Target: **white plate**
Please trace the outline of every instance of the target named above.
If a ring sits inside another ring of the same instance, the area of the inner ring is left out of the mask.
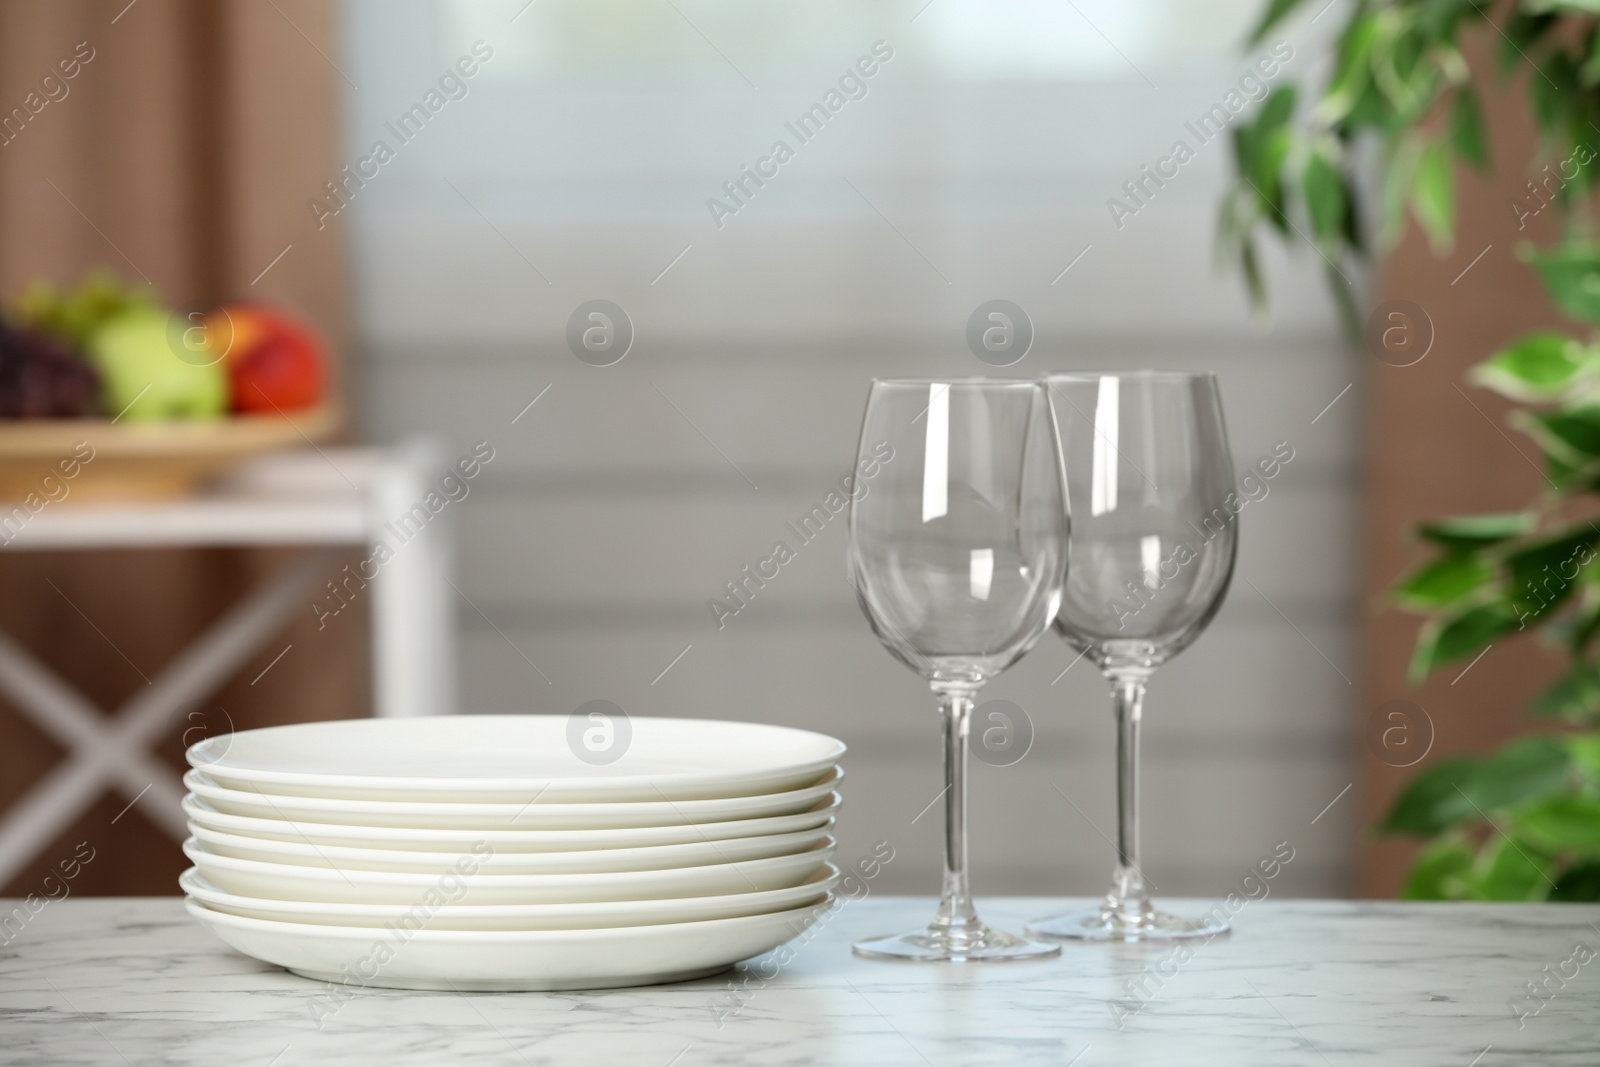
[[[712,896],[624,902],[480,906],[452,905],[431,909],[395,904],[347,904],[265,900],[232,894],[211,885],[193,867],[179,876],[182,891],[214,910],[270,921],[349,927],[443,930],[534,930],[607,928],[696,921],[787,910],[823,901],[840,878],[839,870],[828,865],[799,886],[783,889]]]
[[[486,874],[586,873],[627,872],[680,868],[789,855],[812,849],[829,836],[832,819],[819,828],[794,833],[636,848],[530,853],[485,852],[479,870]],[[219,856],[330,869],[442,874],[456,862],[458,855],[446,852],[416,852],[369,848],[352,848],[301,842],[270,841],[211,830],[191,822],[189,831],[207,850]]]
[[[686,825],[589,830],[519,830],[489,831],[353,826],[222,814],[194,796],[186,796],[181,805],[192,825],[258,839],[334,846],[461,854],[482,840],[492,847],[496,854],[621,849],[735,839],[801,831],[828,826],[843,801],[836,791],[799,814]]]
[[[188,749],[188,762],[222,786],[277,795],[397,801],[444,800],[487,803],[656,801],[736,797],[792,790],[813,782],[841,759],[846,747],[834,738],[804,730],[746,722],[645,717],[609,722],[566,715],[462,715],[417,718],[326,721],[249,730],[204,740]],[[621,749],[615,761],[596,765],[590,744]]]
[[[825,866],[837,846],[831,837],[807,852],[756,860],[642,872],[570,874],[490,874],[476,868],[478,854],[464,853],[457,871],[440,875],[330,869],[262,862],[215,855],[190,838],[182,849],[206,880],[230,893],[267,899],[354,903],[392,903],[421,906],[604,902],[674,898],[772,890],[799,885]]]
[[[689,824],[800,813],[811,807],[838,786],[843,770],[834,767],[825,778],[804,789],[746,797],[673,801],[556,804],[550,803],[510,804],[388,801],[276,796],[223,788],[192,769],[184,777],[185,787],[221,812],[260,818],[359,825],[487,830],[528,829],[596,829]]]
[[[186,901],[187,911],[229,945],[244,954],[332,985],[308,1001],[312,1014],[336,1012],[350,995],[368,987],[469,991],[525,991],[610,988],[682,981],[718,973],[743,959],[762,954],[799,935],[826,912],[832,900],[810,907],[750,916],[652,926],[561,931],[417,931],[402,941],[402,934],[368,929],[273,922],[216,912],[195,901]]]

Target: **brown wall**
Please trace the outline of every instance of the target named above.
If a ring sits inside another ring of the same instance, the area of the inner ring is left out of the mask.
[[[1369,511],[1366,519],[1367,595],[1372,612],[1366,634],[1367,672],[1363,722],[1384,702],[1401,697],[1422,705],[1434,723],[1435,739],[1429,760],[1410,770],[1394,769],[1363,748],[1364,817],[1359,892],[1368,897],[1392,897],[1401,884],[1416,846],[1401,839],[1376,839],[1368,829],[1385,815],[1396,793],[1417,771],[1446,754],[1487,752],[1512,735],[1531,728],[1526,705],[1555,676],[1563,658],[1528,638],[1501,640],[1462,677],[1466,662],[1445,668],[1416,688],[1404,678],[1419,623],[1418,617],[1384,609],[1384,598],[1394,582],[1428,554],[1408,532],[1418,521],[1441,516],[1523,508],[1545,487],[1532,441],[1506,424],[1507,401],[1466,381],[1466,371],[1516,336],[1539,327],[1575,328],[1551,304],[1531,267],[1515,254],[1526,241],[1546,245],[1556,236],[1552,208],[1520,230],[1510,202],[1521,199],[1536,149],[1526,97],[1526,64],[1507,82],[1493,73],[1494,53],[1481,38],[1469,53],[1485,105],[1495,172],[1460,172],[1457,238],[1453,252],[1437,258],[1415,226],[1382,265],[1379,300],[1408,299],[1426,310],[1436,331],[1432,351],[1417,365],[1396,368],[1373,359],[1367,385]],[[1460,273],[1487,247],[1487,252],[1463,277]]]
[[[0,147],[0,299],[37,277],[70,284],[89,266],[106,266],[132,285],[148,281],[165,300],[184,303],[246,298],[277,301],[308,319],[336,344],[344,334],[344,266],[340,227],[317,231],[305,203],[338,170],[340,77],[332,68],[336,6],[315,0],[105,0],[20,0],[0,5],[0,111],[10,111],[82,41],[95,52],[62,99],[47,104],[15,139]],[[182,646],[285,555],[281,552],[215,550],[96,553],[0,553],[0,626],[101,707],[113,708],[145,685]],[[368,713],[364,610],[317,634],[309,609],[200,710],[200,719],[178,721],[155,749],[176,768],[185,732]],[[74,893],[171,893],[185,863],[176,843],[142,818],[139,805],[111,824],[130,798],[108,793],[0,895],[35,892],[50,865],[87,839],[97,854],[73,884]],[[60,748],[0,700],[0,809],[22,795],[61,758]],[[254,687],[248,681],[291,641],[296,651]],[[287,244],[294,246],[256,285],[251,283]]]

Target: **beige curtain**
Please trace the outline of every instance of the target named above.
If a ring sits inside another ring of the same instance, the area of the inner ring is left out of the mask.
[[[69,283],[90,266],[107,266],[133,285],[148,282],[170,302],[267,299],[288,306],[321,329],[337,349],[345,336],[342,225],[317,230],[306,204],[338,170],[341,77],[335,4],[318,0],[8,0],[0,9],[0,294],[8,297],[34,277]],[[212,551],[0,554],[0,626],[104,708],[113,708],[146,684],[169,658],[280,557],[273,552]],[[298,653],[256,686],[237,680],[203,705],[211,729],[230,719],[241,726],[367,713],[364,620],[296,641]],[[32,892],[54,858],[87,838],[98,852],[73,885],[74,892],[169,893],[184,862],[176,844],[132,811],[111,824],[128,799],[110,792],[3,894]],[[62,755],[57,745],[0,700],[0,807],[22,795]],[[157,747],[162,758],[179,767],[185,723]],[[282,645],[261,655],[258,671]]]

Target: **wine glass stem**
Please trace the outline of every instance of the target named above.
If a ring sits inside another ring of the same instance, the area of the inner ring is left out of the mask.
[[[971,899],[967,861],[967,751],[971,715],[974,705],[973,691],[967,688],[937,687],[944,730],[945,795],[945,828],[943,887],[940,904],[933,925],[937,927],[976,930],[980,925]]]
[[[1149,913],[1151,908],[1142,870],[1139,811],[1139,744],[1142,707],[1147,682],[1143,674],[1119,674],[1112,678],[1113,703],[1117,726],[1118,779],[1118,861],[1114,876],[1114,883],[1106,901],[1107,908],[1132,919]]]

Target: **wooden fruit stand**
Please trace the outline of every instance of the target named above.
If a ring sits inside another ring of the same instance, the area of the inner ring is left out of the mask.
[[[50,500],[149,500],[177,498],[199,489],[207,479],[242,459],[271,450],[313,444],[335,437],[343,423],[343,411],[335,402],[281,415],[236,415],[221,418],[148,422],[115,422],[109,419],[40,419],[0,421],[0,501],[22,501],[31,493]],[[76,474],[65,478],[61,462],[78,459]],[[92,459],[82,462],[83,443],[93,449]]]

